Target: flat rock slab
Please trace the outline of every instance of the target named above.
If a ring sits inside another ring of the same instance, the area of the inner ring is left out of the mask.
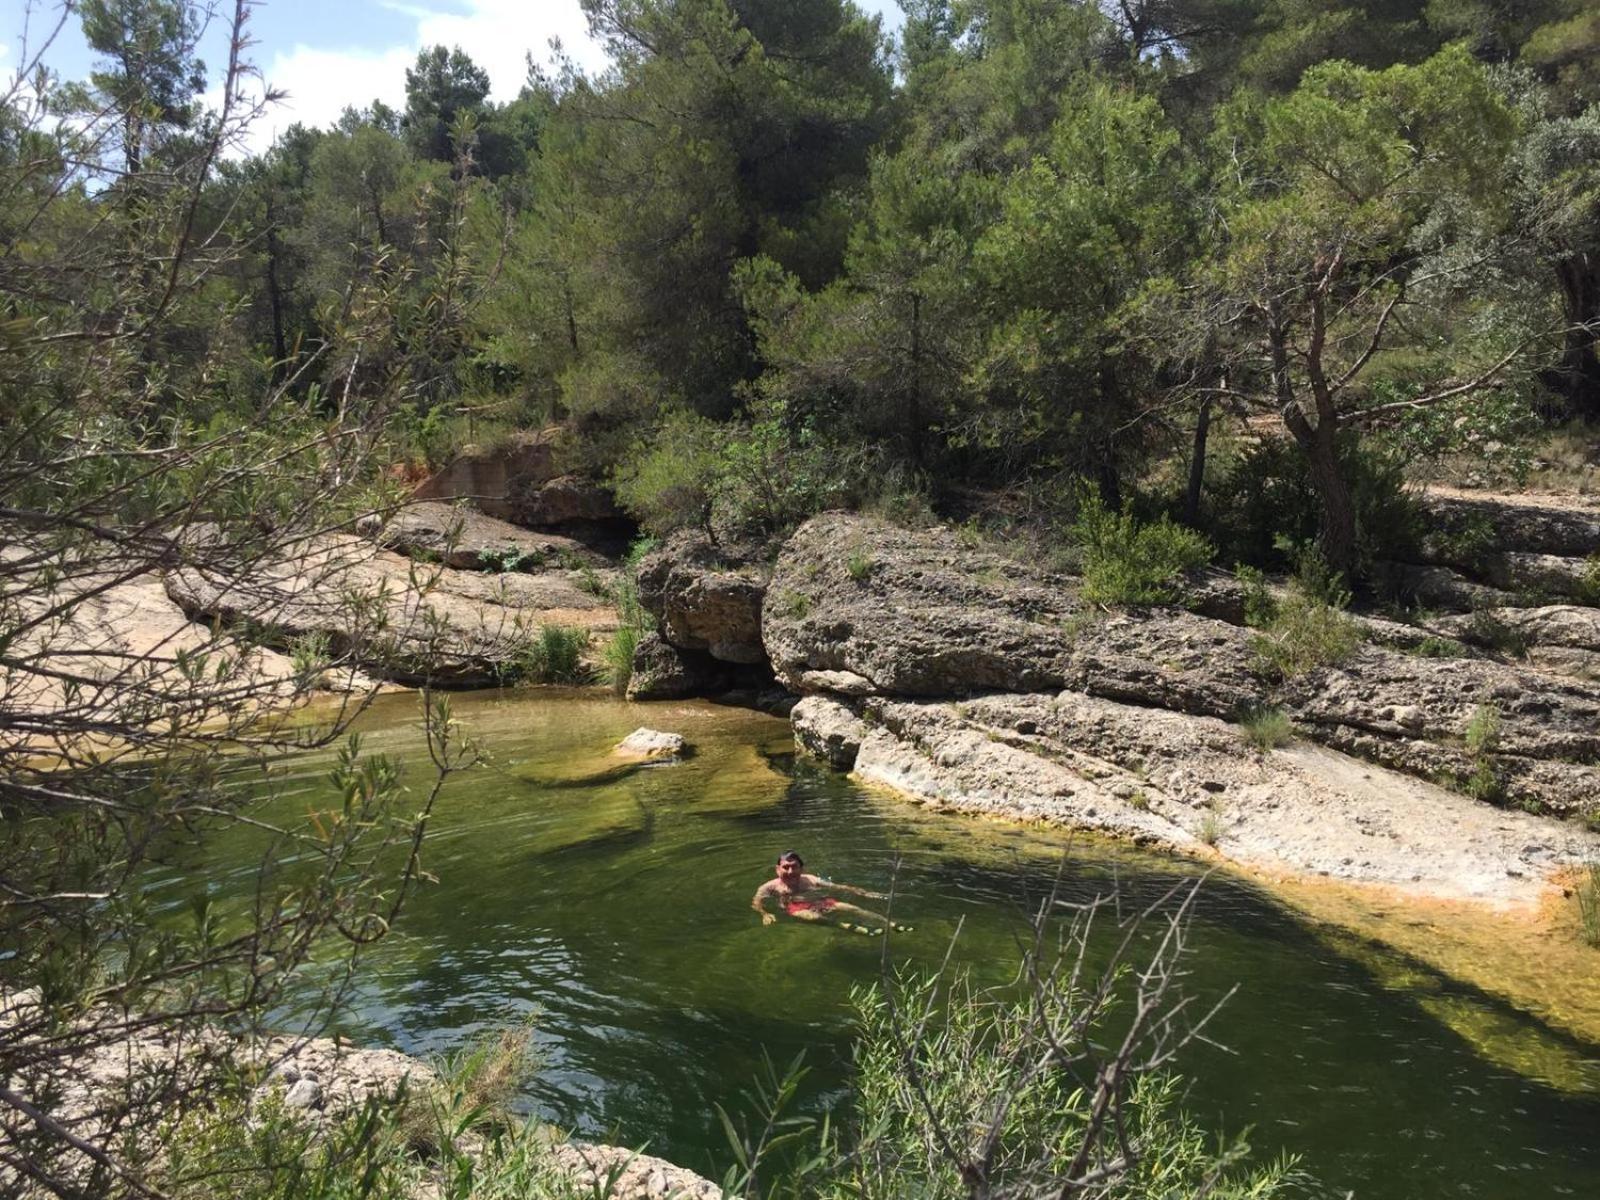
[[[414,501],[398,511],[381,524],[360,529],[381,545],[411,558],[435,561],[456,569],[501,572],[533,572],[556,566],[569,569],[609,567],[609,562],[579,541],[555,534],[533,532],[482,513],[468,506],[434,501]]]
[[[270,643],[285,647],[305,637],[325,637],[336,653],[348,654],[374,676],[402,683],[465,687],[490,686],[514,672],[538,626],[549,624],[575,625],[595,633],[615,629],[618,618],[607,600],[583,589],[581,572],[494,575],[418,564],[352,535],[321,536],[234,575],[181,569],[165,578],[167,594],[189,615],[229,625],[247,623]]]
[[[813,753],[854,742],[854,773],[936,808],[1096,830],[1198,853],[1209,842],[1221,856],[1257,868],[1390,886],[1421,895],[1470,900],[1501,906],[1533,905],[1545,894],[1551,873],[1600,858],[1600,835],[1521,812],[1498,809],[1421,780],[1301,740],[1265,754],[1250,746],[1240,728],[1212,717],[1142,709],[1072,692],[994,696],[959,702],[869,700],[852,707],[807,698],[794,710],[798,745]]]

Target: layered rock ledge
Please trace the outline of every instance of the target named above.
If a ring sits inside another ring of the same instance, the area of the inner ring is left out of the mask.
[[[1582,675],[1470,650],[1466,621],[1437,632],[1370,619],[1370,642],[1344,663],[1281,682],[1263,673],[1252,631],[1231,620],[1175,608],[1105,611],[1083,604],[1076,580],[970,545],[945,529],[906,530],[854,515],[826,514],[804,525],[782,549],[762,606],[762,637],[780,682],[805,695],[792,714],[798,745],[836,767],[941,808],[1082,827],[1269,870],[1382,884],[1408,891],[1508,905],[1535,902],[1562,870],[1600,859],[1600,834],[1523,810],[1578,817],[1600,809],[1600,687]],[[1598,611],[1580,606],[1547,606],[1519,614],[1548,646],[1586,651]],[[1257,750],[1243,722],[1270,708],[1292,721],[1292,742],[1276,750]],[[1207,611],[1235,614],[1228,587],[1214,579],[1202,598]]]

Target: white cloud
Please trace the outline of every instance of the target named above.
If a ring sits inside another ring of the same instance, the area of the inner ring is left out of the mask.
[[[586,19],[577,0],[463,0],[460,11],[440,11],[434,8],[396,3],[387,6],[416,20],[415,36],[407,43],[379,49],[357,48],[337,49],[300,44],[261,63],[262,76],[270,87],[287,93],[286,99],[271,109],[250,132],[248,148],[255,153],[267,148],[278,132],[295,122],[316,126],[330,126],[347,106],[365,107],[376,98],[398,109],[404,105],[405,73],[423,47],[435,45],[459,46],[491,76],[491,99],[500,103],[515,97],[526,78],[526,55],[531,52],[536,62],[550,63],[550,38],[559,38],[565,53],[591,72],[605,67],[604,51],[588,37]]]

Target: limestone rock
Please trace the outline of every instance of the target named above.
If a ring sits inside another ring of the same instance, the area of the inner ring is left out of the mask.
[[[1582,558],[1600,549],[1600,506],[1590,501],[1568,499],[1563,503],[1542,503],[1530,496],[1506,497],[1470,497],[1429,493],[1420,498],[1430,527],[1447,534],[1464,532],[1478,525],[1492,531],[1495,544],[1522,552]]]
[[[1030,690],[1059,686],[1065,677],[1069,638],[1064,628],[1081,611],[1062,578],[1046,576],[1001,555],[963,545],[954,534],[940,529],[904,530],[870,518],[834,513],[812,518],[793,535],[781,552],[761,610],[762,637],[779,680],[794,691],[816,686],[824,679],[811,672],[848,672],[880,695],[954,696],[987,689]],[[868,571],[852,570],[851,563],[871,565]]]
[[[1466,781],[1484,762],[1500,779],[1510,800],[1532,801],[1558,812],[1573,812],[1593,803],[1600,790],[1600,693],[1594,686],[1486,659],[1426,659],[1368,645],[1346,664],[1313,672],[1283,688],[1280,699],[1317,740],[1421,777]],[[1465,746],[1465,735],[1477,712],[1493,709],[1495,730],[1490,745],[1473,750]]]
[[[320,1082],[315,1077],[302,1075],[290,1085],[283,1098],[284,1106],[291,1109],[316,1109],[322,1106],[323,1094]]]
[[[803,525],[782,550],[763,608],[763,638],[780,681],[793,690],[893,696],[961,696],[983,691],[1031,692],[1068,686],[1128,702],[1220,714],[1260,702],[1265,687],[1251,672],[1250,633],[1233,625],[1184,611],[1161,609],[1109,614],[1081,605],[1074,581],[985,550],[965,546],[949,530],[902,530],[870,518],[827,513]],[[871,572],[851,571],[851,561],[871,561]]]
[[[555,429],[517,434],[494,446],[464,449],[451,463],[421,484],[414,493],[418,500],[469,500],[485,514],[503,520],[516,520],[519,499],[535,492],[557,474],[554,462]]]
[[[683,651],[669,644],[655,632],[640,636],[635,648],[631,674],[626,692],[628,700],[643,701],[676,699],[703,694],[715,687],[716,675],[710,664],[698,660],[693,651]]]
[[[513,518],[520,524],[535,528],[578,525],[606,525],[626,522],[611,493],[597,482],[574,475],[564,475],[553,478],[519,496],[513,503]]]
[[[263,561],[234,576],[185,568],[165,577],[166,593],[191,617],[232,625],[247,622],[272,644],[284,648],[307,636],[322,636],[336,652],[353,656],[361,668],[378,677],[402,683],[463,687],[492,686],[515,668],[536,626],[555,622],[601,632],[615,628],[616,616],[609,603],[583,590],[576,572],[498,575],[440,567],[426,569],[355,536],[333,535],[310,540],[285,556]]]
[[[833,769],[848,772],[854,768],[861,744],[869,728],[856,712],[844,704],[822,695],[808,695],[798,700],[790,714],[797,745],[804,751],[828,762]]]
[[[679,734],[653,730],[641,727],[628,735],[615,747],[614,754],[626,757],[649,759],[668,759],[680,757],[686,749],[685,739]]]
[[[641,561],[638,576],[640,604],[658,620],[664,639],[680,649],[705,651],[719,661],[745,665],[763,664],[767,657],[762,641],[761,613],[766,584],[764,566],[752,555],[713,546],[700,534],[682,530]]]
[[[491,571],[529,571],[556,565],[606,567],[607,561],[577,540],[546,533],[534,533],[464,506],[421,500],[403,507],[384,523],[361,527],[359,531],[375,538],[382,545],[408,557],[440,562],[456,569]]]

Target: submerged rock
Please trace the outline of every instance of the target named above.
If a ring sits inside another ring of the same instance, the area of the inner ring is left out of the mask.
[[[687,748],[686,740],[679,734],[654,730],[641,727],[628,735],[615,748],[614,753],[622,756],[649,759],[665,759],[681,757]]]

